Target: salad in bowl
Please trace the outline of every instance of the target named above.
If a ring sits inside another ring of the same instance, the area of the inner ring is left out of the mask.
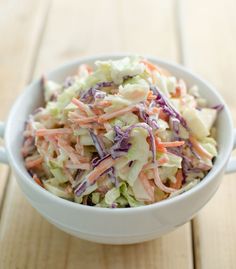
[[[214,124],[218,112],[224,108],[220,104],[214,107],[209,107],[206,100],[199,95],[197,85],[187,85],[183,79],[177,78],[166,70],[140,57],[126,57],[118,60],[96,61],[94,67],[83,64],[79,66],[77,74],[66,78],[62,84],[49,80],[45,77],[42,78],[42,89],[44,93],[44,106],[36,109],[29,117],[25,126],[22,153],[27,170],[39,185],[59,197],[90,206],[115,208],[132,207],[140,206],[158,202],[180,194],[192,188],[201,181],[211,169],[217,153],[216,131]]]

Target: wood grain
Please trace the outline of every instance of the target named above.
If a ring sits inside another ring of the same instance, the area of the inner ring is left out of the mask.
[[[147,243],[130,246],[108,246],[86,242],[67,235],[51,225],[46,221],[26,202],[13,178],[10,183],[2,214],[2,222],[0,228],[0,268],[18,268],[22,269],[33,268],[119,268],[171,268],[192,269],[192,258],[191,234],[189,222],[175,231],[159,239]],[[100,53],[109,53],[119,51],[130,51],[140,53],[148,53],[162,57],[167,57],[173,60],[178,59],[178,51],[176,47],[176,40],[173,2],[169,0],[165,1],[149,1],[148,10],[146,1],[118,1],[102,0],[98,1],[58,0],[53,3],[39,55],[36,74],[38,75],[68,60],[85,55]],[[140,36],[141,31],[145,38]],[[129,16],[131,11],[134,16]]]
[[[46,13],[49,1],[34,1],[28,0],[16,1],[10,0],[8,1],[1,1],[0,6],[0,34],[1,38],[0,47],[0,52],[1,56],[0,61],[0,84],[1,86],[0,91],[1,97],[0,120],[5,120],[8,112],[13,102],[28,80],[34,63],[34,57],[35,51],[39,42],[39,35],[43,27]],[[6,165],[0,165],[0,210],[7,182],[8,168]]]
[[[236,105],[235,90],[236,78],[235,74],[236,64],[236,55],[235,51],[236,41],[236,23],[235,16],[236,2],[232,0],[221,1],[206,0],[208,1],[184,1],[183,6],[184,21],[186,37],[186,46],[188,58],[188,62],[191,67],[206,78],[215,85],[226,101],[229,106],[234,119],[234,123],[236,123]],[[193,221],[195,249],[195,254],[196,268],[199,269],[235,268],[236,260],[236,214],[236,198],[235,194],[236,184],[235,175],[228,175],[223,178],[220,188],[215,196]]]
[[[178,48],[176,40],[175,6],[171,0],[163,1],[149,0],[148,10],[145,0],[134,0],[116,0],[112,1],[108,0],[103,0],[96,3],[92,0],[87,0],[85,4],[83,1],[70,0],[66,7],[66,0],[57,0],[52,9],[46,31],[46,37],[43,42],[43,48],[40,52],[36,75],[40,75],[45,71],[52,69],[65,62],[86,55],[104,54],[122,52],[128,52],[155,56],[172,60],[178,60]],[[65,15],[65,10],[70,13]],[[129,15],[132,9],[132,16]]]

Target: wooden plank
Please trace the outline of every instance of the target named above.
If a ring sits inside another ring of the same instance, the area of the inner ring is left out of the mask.
[[[2,217],[3,221],[0,230],[0,267],[7,268],[70,268],[148,268],[185,268],[192,269],[192,262],[191,229],[189,223],[181,227],[175,231],[159,239],[147,243],[130,246],[108,246],[87,242],[68,235],[54,227],[41,217],[25,200],[13,179],[10,184],[4,206]],[[173,60],[178,58],[176,46],[175,25],[173,14],[174,8],[171,0],[163,1],[149,0],[148,13],[143,12],[148,8],[145,0],[137,1],[133,0],[127,1],[111,0],[89,1],[75,0],[56,0],[52,6],[45,36],[39,56],[36,75],[39,75],[46,70],[53,68],[66,61],[84,55],[99,53],[110,53],[118,51],[129,51],[139,53],[153,54],[162,57],[167,57]],[[145,35],[146,43],[140,35],[141,31]],[[23,208],[25,217],[20,216]]]
[[[45,71],[52,69],[65,62],[82,56],[89,55],[124,52],[128,52],[147,55],[152,55],[170,60],[178,60],[175,26],[173,22],[175,18],[174,9],[174,5],[171,0],[163,1],[149,0],[147,10],[147,3],[143,0],[138,1],[134,0],[125,0],[115,1],[103,0],[96,3],[92,0],[88,0],[84,3],[77,1],[70,0],[66,8],[66,0],[60,0],[53,6],[53,10],[51,13],[50,22],[47,27],[47,36],[43,43],[43,48],[40,52],[36,75],[40,75]],[[65,13],[65,10],[70,13],[67,17]],[[73,32],[69,30],[73,28]]]
[[[1,13],[0,20],[0,37],[1,35],[0,50],[1,54],[0,65],[1,106],[0,111],[0,121],[5,119],[10,108],[17,95],[22,89],[25,84],[28,80],[29,70],[34,62],[33,59],[35,50],[39,41],[39,34],[43,25],[43,21],[45,17],[49,2],[43,1],[29,1],[31,0],[15,1],[12,0],[8,1],[1,1],[0,6]],[[0,165],[0,209],[5,190],[7,181],[8,167],[5,165]]]
[[[235,16],[236,2],[232,0],[227,0],[223,1],[217,0],[206,0],[202,6],[199,2],[191,0],[183,2],[183,15],[186,37],[185,43],[187,50],[188,62],[191,67],[215,85],[226,101],[230,108],[234,119],[234,123],[236,123],[236,100],[234,95],[236,80],[235,74],[236,64],[236,55],[235,51],[236,37],[236,23]],[[236,260],[236,218],[235,214],[236,210],[235,194],[236,184],[235,175],[228,175],[223,178],[220,188],[215,196],[193,221],[195,249],[195,254],[196,268],[206,269],[211,268],[235,268]]]
[[[36,46],[38,45],[39,39],[39,34],[40,34],[48,7],[48,1],[39,1],[41,2],[25,0],[18,2],[20,1],[9,0],[11,1],[6,1],[4,5],[1,3],[0,8],[2,13],[0,17],[0,33],[1,37],[0,48],[1,53],[0,68],[1,96],[1,101],[0,118],[4,119],[6,116],[10,107],[18,94],[23,88],[29,77],[29,69],[34,62],[32,60],[34,56]]]

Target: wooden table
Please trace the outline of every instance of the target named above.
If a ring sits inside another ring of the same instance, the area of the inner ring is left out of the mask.
[[[128,52],[153,55],[166,59],[183,63],[213,83],[228,103],[236,124],[236,48],[236,20],[235,16],[236,0],[190,0],[186,1],[162,0],[59,0],[1,0],[0,5],[0,101],[0,119],[4,120],[14,100],[27,83],[34,77],[67,61],[81,56],[101,53]],[[147,243],[128,246],[107,246],[83,241],[70,236],[51,225],[38,214],[26,201],[7,166],[0,165],[0,269],[63,268],[136,268],[152,268],[209,269],[236,268],[236,180],[234,175],[226,175],[218,192],[202,211],[190,222],[163,237]]]

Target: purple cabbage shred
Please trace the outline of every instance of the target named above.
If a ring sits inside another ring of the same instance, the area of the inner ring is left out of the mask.
[[[176,118],[171,118],[172,126],[174,133],[178,136],[179,135],[180,121]]]
[[[118,204],[116,203],[112,203],[111,208],[117,208]]]
[[[93,168],[97,167],[100,163],[112,155],[108,154],[102,158],[96,157],[92,160],[92,166]]]
[[[210,108],[217,110],[217,112],[219,112],[223,110],[224,106],[223,104],[220,104],[216,105]]]
[[[141,119],[151,127],[154,129],[159,129],[159,127],[157,121],[154,117],[148,115],[147,111],[146,113],[145,105],[143,104],[139,104],[140,105],[137,105],[138,110],[139,108],[139,115]]]
[[[155,94],[157,96],[156,101],[156,103],[160,105],[165,113],[171,117],[176,118],[180,121],[181,125],[188,130],[190,130],[189,129],[185,120],[168,102],[161,92],[155,86],[151,86],[150,88],[154,95]]]
[[[129,140],[130,132],[135,128],[143,128],[147,130],[149,134],[151,145],[151,149],[153,157],[153,162],[155,162],[156,158],[156,149],[154,137],[152,131],[152,129],[148,124],[144,123],[138,123],[128,127],[125,131],[122,131],[120,127],[119,126],[115,126],[114,128],[115,132],[115,136],[114,140],[115,144],[112,146],[111,151],[111,156],[114,158],[120,157],[120,156],[124,155],[124,153],[128,152],[129,149],[131,145],[129,142]]]
[[[111,82],[100,82],[86,91],[81,95],[80,100],[84,102],[91,102],[93,98],[94,99],[99,98],[104,98],[106,95],[106,93],[100,90],[105,87],[109,87],[113,85],[115,83]]]
[[[105,157],[107,154],[105,147],[102,140],[96,135],[94,134],[92,130],[89,130],[90,135],[92,139],[98,153],[100,157],[101,158]]]
[[[115,126],[114,128],[115,134],[114,141],[114,145],[111,147],[110,152],[113,159],[117,158],[123,155],[128,152],[129,149],[131,145],[129,142],[129,133],[125,131],[122,131],[120,127],[119,126]]]
[[[85,191],[87,187],[87,181],[86,180],[84,181],[76,188],[75,193],[77,196],[81,196]]]
[[[94,168],[105,159],[112,155],[108,154],[106,150],[102,140],[90,130],[90,135],[92,139],[97,151],[100,158],[96,157],[96,158],[92,160],[92,164],[93,168]],[[104,173],[108,173],[109,176],[111,181],[117,186],[118,185],[118,181],[115,175],[115,171],[114,167],[113,167],[104,172]]]

